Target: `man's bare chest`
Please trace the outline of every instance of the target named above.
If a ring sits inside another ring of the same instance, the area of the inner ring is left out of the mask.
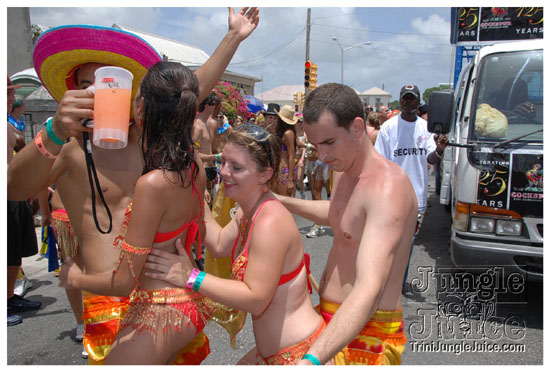
[[[135,185],[143,169],[143,164],[140,152],[136,144],[132,148],[128,148],[121,150],[106,150],[94,148],[92,152],[93,164],[97,178],[98,186],[94,177],[94,170],[91,165],[87,164],[83,149],[77,149],[71,154],[70,165],[67,172],[61,177],[65,184],[69,183],[69,187],[79,189],[83,196],[91,197],[92,186],[98,194],[100,189],[107,202],[113,202],[117,203],[121,198],[133,196]]]
[[[331,226],[336,237],[340,238],[345,242],[351,243],[355,242],[359,243],[363,232],[366,219],[366,216],[360,200],[360,196],[353,188],[349,189],[345,187],[341,188],[333,190],[330,205],[328,219]]]

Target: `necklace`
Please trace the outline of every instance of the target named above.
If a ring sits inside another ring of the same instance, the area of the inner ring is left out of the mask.
[[[241,249],[241,253],[244,248],[245,242],[245,235],[249,235],[247,233],[249,229],[250,225],[250,219],[245,216],[244,213],[244,209],[243,211],[243,215],[240,220],[239,225],[239,242]],[[254,216],[258,207],[261,203],[263,198],[263,194],[257,201],[251,211],[251,215]]]
[[[245,217],[244,218],[244,214],[240,221],[239,236],[239,242],[241,250],[243,249],[245,240],[245,235],[248,229],[249,221],[249,219]]]

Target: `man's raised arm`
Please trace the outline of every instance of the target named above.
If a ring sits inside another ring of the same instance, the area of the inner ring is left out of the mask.
[[[249,9],[248,7],[242,8],[238,14],[234,14],[234,10],[230,6],[229,11],[229,31],[220,43],[213,54],[195,73],[199,81],[200,96],[199,103],[210,93],[227,67],[237,49],[241,42],[247,38],[252,33],[259,23],[259,9],[253,7]]]

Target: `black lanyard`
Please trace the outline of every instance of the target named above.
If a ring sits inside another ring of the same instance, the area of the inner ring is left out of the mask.
[[[92,209],[94,221],[96,226],[97,230],[103,234],[109,234],[112,230],[112,216],[103,195],[96,171],[92,155],[92,147],[88,132],[83,132],[83,145],[86,161],[87,171],[91,190],[92,202]],[[95,187],[104,206],[107,214],[109,218],[109,227],[107,231],[103,231],[100,226],[97,218],[96,207],[96,202],[94,186],[95,181]],[[93,179],[94,182],[92,182],[92,175]]]

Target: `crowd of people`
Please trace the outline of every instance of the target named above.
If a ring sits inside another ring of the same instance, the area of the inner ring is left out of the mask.
[[[209,340],[202,330],[210,320],[227,329],[233,343],[249,312],[252,317],[256,346],[242,357],[239,364],[399,364],[407,341],[401,304],[418,216],[426,207],[427,166],[438,162],[446,145],[445,136],[433,137],[427,130],[427,122],[417,115],[421,95],[415,85],[405,85],[400,92],[400,113],[391,113],[387,106],[365,107],[353,89],[339,83],[322,84],[308,95],[301,114],[291,106],[272,103],[248,122],[237,116],[230,124],[221,109],[221,100],[212,90],[240,44],[259,26],[259,9],[247,7],[236,13],[229,8],[229,31],[209,60],[195,72],[178,63],[165,62],[151,46],[137,36],[108,27],[66,26],[50,29],[38,38],[32,55],[39,78],[59,104],[56,113],[30,143],[25,145],[17,128],[21,113],[13,108],[15,87],[8,79],[8,199],[8,327],[23,321],[16,312],[40,309],[41,304],[12,293],[22,258],[38,253],[28,198],[39,198],[44,223],[53,225],[63,263],[59,277],[73,310],[89,364],[200,364],[210,353]],[[133,73],[131,120],[126,148],[114,151],[92,145],[87,137],[94,130],[83,124],[94,114],[94,72],[102,66],[119,66]],[[332,247],[319,285],[309,272],[310,260],[293,216],[298,215],[314,222],[306,237],[319,237],[328,226],[333,232]],[[204,257],[229,261],[229,273],[213,270]],[[310,295],[315,288],[321,303],[314,308]],[[91,168],[97,175],[97,191],[91,185]],[[95,209],[98,195],[106,209]],[[88,148],[94,156],[91,165],[85,154]]]

